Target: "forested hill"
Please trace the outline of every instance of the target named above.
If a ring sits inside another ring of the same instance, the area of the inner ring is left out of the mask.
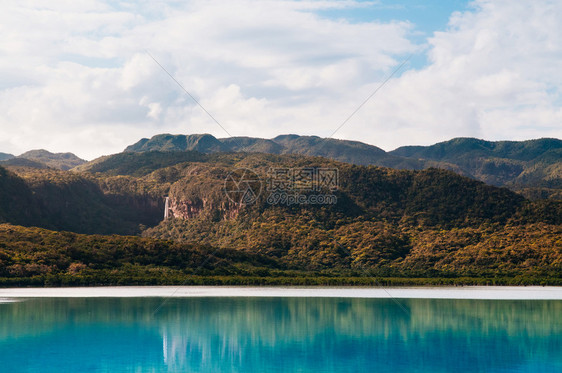
[[[535,222],[551,222],[555,209],[549,215],[535,207],[547,202],[530,202],[509,190],[490,186],[445,170],[431,169],[417,171],[397,170],[372,166],[357,166],[317,157],[239,153],[158,152],[116,154],[91,163],[81,172],[68,172],[50,169],[41,170],[27,167],[10,167],[12,172],[2,169],[1,179],[5,186],[2,190],[1,218],[6,222],[86,233],[138,233],[142,226],[153,226],[163,218],[163,198],[168,195],[177,203],[183,201],[202,211],[204,215],[225,216],[231,213],[231,206],[223,191],[226,176],[233,170],[241,168],[252,169],[260,177],[265,186],[270,168],[309,168],[313,167],[336,168],[339,173],[340,186],[337,192],[338,203],[332,206],[322,206],[311,210],[321,210],[328,214],[327,223],[340,218],[382,220],[397,224],[452,227],[457,226],[477,226],[484,223],[501,224],[518,219],[523,215]],[[264,211],[275,208],[262,202],[248,211]],[[308,211],[311,206],[302,206],[302,211]]]
[[[197,151],[205,153],[224,152],[252,152],[276,154],[298,154],[312,156],[319,156],[359,165],[375,165],[400,169],[418,170],[433,167],[446,169],[498,186],[507,186],[513,189],[537,188],[533,191],[525,191],[529,195],[538,196],[560,195],[562,188],[562,141],[557,139],[542,139],[523,141],[503,141],[493,142],[470,138],[459,138],[429,146],[405,146],[388,153],[375,146],[355,141],[328,139],[315,136],[282,135],[271,139],[244,137],[235,137],[218,139],[209,134],[199,135],[179,135],[161,134],[148,139],[144,139],[126,148],[124,152],[169,151]]]
[[[389,153],[394,155],[419,159],[450,163],[458,165],[462,171],[490,184],[497,185],[537,185],[555,188],[562,188],[562,140],[545,138],[541,139],[524,141],[503,141],[493,142],[469,138],[458,138],[430,146],[408,146],[399,148]]]
[[[53,153],[43,149],[36,150],[32,150],[24,153],[18,156],[18,158],[22,158],[42,163],[50,167],[63,170],[68,170],[75,167],[80,165],[86,163],[86,161],[78,157],[72,153]]]
[[[248,153],[155,152],[123,153],[103,158],[80,167],[83,171],[67,171],[19,166],[0,167],[0,222],[90,234],[140,234],[147,239],[89,237],[5,225],[0,243],[0,278],[25,279],[25,285],[50,281],[85,281],[80,283],[172,283],[185,280],[197,264],[189,259],[196,242],[209,253],[217,249],[228,250],[225,266],[213,275],[270,276],[277,270],[279,276],[309,276],[313,273],[325,273],[327,277],[344,275],[365,276],[365,270],[378,276],[456,278],[460,276],[491,278],[507,275],[513,282],[525,275],[525,283],[537,283],[529,278],[549,279],[547,283],[557,283],[560,271],[562,202],[552,200],[530,201],[507,189],[491,186],[446,170],[399,170],[374,166],[359,166],[319,157]],[[328,204],[307,203],[279,204],[268,199],[268,184],[272,169],[313,170],[338,170],[338,188],[313,190],[295,189],[295,196],[307,197],[317,192],[337,197]],[[225,192],[227,175],[242,169],[253,171],[260,186],[254,202],[246,204],[235,203]],[[170,198],[170,219],[163,220],[165,196]],[[150,265],[150,255],[158,255],[157,261]],[[173,258],[186,254],[179,263]],[[285,271],[305,271],[297,275]]]
[[[43,149],[36,150],[32,150],[24,153],[16,157],[10,154],[0,153],[0,165],[9,166],[15,166],[36,168],[38,169],[53,168],[63,170],[68,170],[86,163],[86,161],[78,157],[72,153],[52,153]]]
[[[70,231],[82,233],[117,234],[134,234],[140,232],[139,224],[150,225],[157,224],[161,219],[163,204],[162,196],[166,193],[159,189],[160,185],[152,185],[149,191],[143,181],[124,177],[95,177],[91,175],[51,169],[41,169],[17,166],[10,166],[8,170],[0,166],[0,221],[19,225],[44,227],[49,229]]]
[[[437,160],[447,160],[458,161],[462,158],[488,157],[512,159],[522,161],[527,161],[539,158],[546,159],[550,157],[559,157],[559,153],[562,148],[562,140],[547,138],[523,141],[500,141],[494,142],[470,138],[458,138],[439,143],[429,146],[407,146],[401,147],[391,152],[396,155],[403,156]]]

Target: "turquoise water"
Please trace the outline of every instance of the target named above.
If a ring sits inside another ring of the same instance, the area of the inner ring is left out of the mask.
[[[31,299],[21,302],[0,304],[0,372],[343,372],[562,372],[562,301],[512,301],[400,299],[403,308],[390,299],[306,298],[192,298],[170,299],[154,314],[163,300],[158,298],[69,298],[65,299]]]

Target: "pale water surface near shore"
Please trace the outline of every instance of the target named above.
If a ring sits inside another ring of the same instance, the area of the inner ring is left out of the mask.
[[[122,287],[80,287],[58,288],[12,288],[0,289],[0,299],[38,297],[324,297],[371,298],[456,299],[502,299],[523,300],[527,299],[562,300],[562,287],[552,287],[530,286],[525,287],[489,286],[425,287],[398,287],[394,288],[386,287],[371,288],[361,287],[273,287],[185,286],[124,286]]]
[[[562,288],[542,287],[509,288],[505,287],[405,288],[372,289],[366,288],[255,288],[233,287],[113,287],[101,288],[0,289],[0,371],[13,372],[297,372],[391,372],[396,373],[425,372],[562,372]]]

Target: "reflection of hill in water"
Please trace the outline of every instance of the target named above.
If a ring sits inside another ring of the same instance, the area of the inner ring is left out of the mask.
[[[432,367],[432,372],[446,371],[465,363],[478,371],[478,367],[497,364],[524,365],[537,359],[556,357],[562,348],[562,301],[497,301],[400,299],[408,312],[404,312],[393,300],[379,299],[294,298],[207,298],[169,299],[153,318],[152,313],[162,303],[158,298],[132,299],[47,299],[0,305],[0,337],[3,342],[32,335],[36,337],[62,330],[71,325],[89,328],[97,326],[122,328],[124,334],[139,329],[149,331],[153,338],[161,337],[161,362],[170,370],[217,371],[229,367],[228,371],[265,371],[274,367],[284,367],[286,371],[308,370],[315,371],[341,366],[343,370],[384,369],[391,361],[395,371],[405,371],[413,364]]]

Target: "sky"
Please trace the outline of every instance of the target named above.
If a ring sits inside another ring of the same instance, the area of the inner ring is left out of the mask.
[[[2,0],[0,10],[0,152],[19,154],[28,150],[42,148],[54,152],[72,152],[87,160],[118,152],[142,138],[162,133],[186,134],[209,133],[219,138],[233,136],[271,137],[291,133],[362,141],[389,150],[405,145],[427,145],[457,137],[474,137],[490,140],[521,140],[562,135],[562,2],[557,0],[395,1],[311,0],[152,1],[52,0],[45,2],[25,0]],[[170,75],[190,93],[183,91]]]

